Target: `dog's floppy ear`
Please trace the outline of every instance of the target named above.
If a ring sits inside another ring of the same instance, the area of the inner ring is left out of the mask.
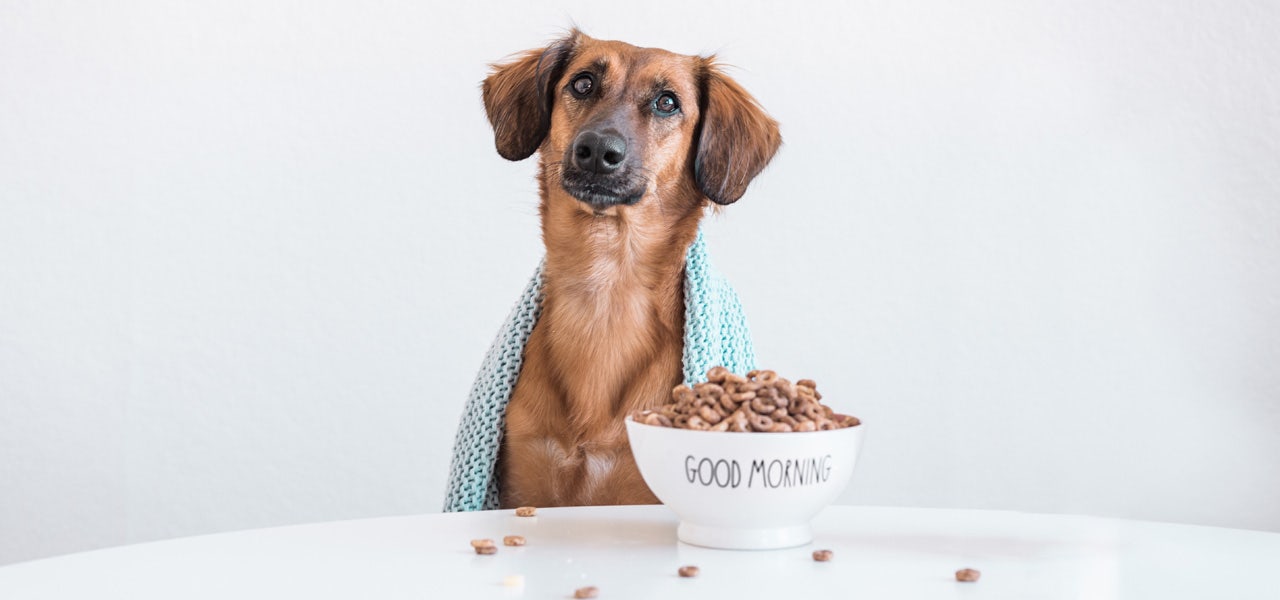
[[[554,92],[551,88],[560,79],[581,34],[575,29],[567,36],[544,48],[527,51],[511,62],[492,65],[493,71],[482,84],[482,96],[486,112],[494,131],[497,151],[504,158],[515,161],[529,157],[537,150],[549,131]]]
[[[771,160],[782,142],[778,125],[746,91],[717,67],[714,57],[703,59],[700,77],[700,104],[701,120],[696,138],[697,144],[694,165],[695,180],[701,191],[715,203],[723,205],[731,204],[741,198],[751,181]]]

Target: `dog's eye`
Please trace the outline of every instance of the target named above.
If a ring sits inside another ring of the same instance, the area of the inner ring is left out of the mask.
[[[655,112],[661,116],[670,116],[679,110],[679,103],[674,94],[668,92],[664,92],[655,99],[653,106]]]
[[[585,98],[591,94],[594,89],[594,77],[588,73],[583,73],[578,75],[571,81],[570,88],[574,96],[578,98]]]

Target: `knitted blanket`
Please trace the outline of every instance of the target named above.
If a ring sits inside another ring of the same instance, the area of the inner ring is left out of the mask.
[[[472,388],[456,436],[444,508],[446,512],[498,509],[500,482],[495,468],[504,426],[505,410],[520,372],[524,347],[540,313],[542,302],[542,264],[540,264],[486,355]],[[721,364],[736,373],[743,373],[756,368],[753,346],[739,298],[723,277],[711,267],[701,230],[686,254],[683,371],[685,383],[704,382],[706,370]]]

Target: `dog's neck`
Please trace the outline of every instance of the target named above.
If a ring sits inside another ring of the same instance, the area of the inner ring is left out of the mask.
[[[543,275],[545,298],[539,327],[550,327],[557,335],[547,337],[547,352],[558,365],[587,365],[591,373],[564,373],[558,381],[570,414],[583,420],[608,419],[635,408],[656,392],[658,402],[669,389],[640,393],[627,387],[656,362],[673,362],[665,366],[678,376],[683,345],[685,256],[696,235],[701,208],[686,208],[663,223],[623,207],[596,214],[572,202],[544,202],[542,206],[543,237],[547,252]]]

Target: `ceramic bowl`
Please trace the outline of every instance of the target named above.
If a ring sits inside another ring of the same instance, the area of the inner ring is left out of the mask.
[[[697,431],[642,424],[629,419],[626,423],[632,451],[642,476],[656,496],[679,516],[678,536],[681,541],[700,546],[729,549],[771,549],[804,545],[812,540],[810,521],[819,511],[836,499],[848,484],[858,457],[865,425],[826,431],[773,433]]]

